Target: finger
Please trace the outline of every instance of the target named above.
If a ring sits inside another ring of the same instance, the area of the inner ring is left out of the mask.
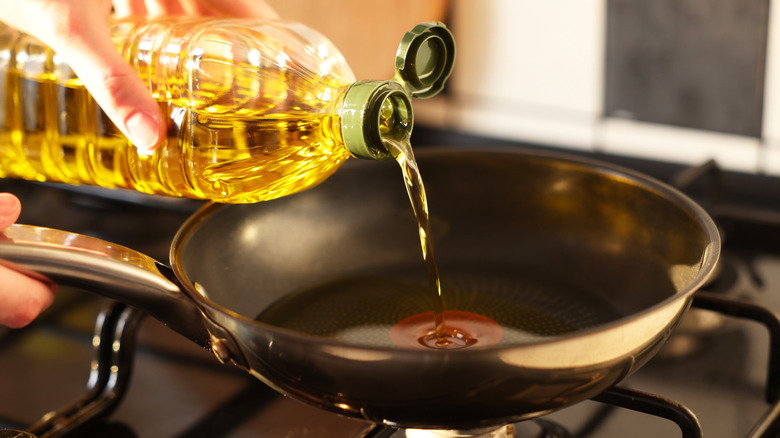
[[[5,266],[0,265],[0,276],[3,280],[0,284],[0,324],[13,328],[19,328],[27,325],[33,320],[55,300],[57,284],[38,280],[20,273]]]
[[[187,13],[178,0],[145,0],[145,3],[148,15],[153,16],[176,15],[187,15]]]
[[[264,1],[241,1],[223,2],[219,0],[202,0],[202,2],[210,7],[220,15],[230,17],[250,17],[274,19],[279,17],[276,11]]]
[[[133,15],[146,15],[147,12],[144,0],[114,0],[113,2],[114,16],[119,17],[125,17]]]
[[[146,5],[150,12],[154,11],[155,15],[179,15],[202,16],[245,17],[266,18],[278,18],[278,14],[265,2],[261,0],[235,0],[227,2],[220,0],[146,0]]]
[[[0,193],[0,230],[4,229],[16,222],[21,212],[21,203],[17,197],[9,193]]]
[[[54,41],[49,45],[65,59],[106,114],[130,141],[140,150],[151,150],[163,139],[163,118],[157,102],[153,99],[150,92],[133,69],[127,64],[113,44],[106,19],[95,21],[87,21],[82,15],[70,21],[71,28],[62,32],[70,36],[67,41]]]
[[[269,18],[279,18],[279,16],[273,8],[263,1],[245,1],[223,2],[216,0],[203,0],[203,3],[207,5],[220,15],[227,17],[246,17]]]

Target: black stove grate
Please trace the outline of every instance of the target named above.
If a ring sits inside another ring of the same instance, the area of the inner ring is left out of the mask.
[[[94,356],[85,394],[69,405],[45,415],[27,430],[39,438],[75,436],[86,436],[86,431],[93,427],[95,423],[104,421],[120,403],[128,387],[130,380],[138,325],[145,314],[141,311],[118,302],[110,302],[97,318],[93,340]]]

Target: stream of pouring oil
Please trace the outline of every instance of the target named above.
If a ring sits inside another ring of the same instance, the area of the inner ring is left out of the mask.
[[[431,229],[431,224],[426,193],[422,178],[409,141],[397,141],[385,138],[386,145],[401,168],[406,187],[418,225],[423,258],[427,268],[431,301],[433,305],[433,322],[426,313],[412,316],[401,321],[395,327],[396,337],[413,337],[423,346],[442,349],[455,349],[467,347],[475,344],[480,340],[472,333],[485,332],[495,332],[494,328],[483,326],[499,325],[489,318],[469,312],[445,312],[442,296],[442,287]]]

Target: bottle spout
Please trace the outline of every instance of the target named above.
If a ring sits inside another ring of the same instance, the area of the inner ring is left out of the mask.
[[[408,141],[413,127],[413,111],[410,97],[402,85],[393,81],[359,81],[352,85],[347,91],[341,111],[341,131],[345,147],[356,157],[378,160],[392,157],[385,143],[387,139],[398,142]]]

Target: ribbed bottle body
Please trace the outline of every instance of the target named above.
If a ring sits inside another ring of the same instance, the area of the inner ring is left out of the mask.
[[[149,88],[167,118],[167,139],[152,155],[140,155],[100,109],[67,64],[55,52],[28,36],[5,27],[0,34],[0,176],[35,180],[125,188],[151,193],[235,203],[255,202],[287,195],[317,184],[334,172],[349,155],[340,137],[338,109],[344,94],[355,78],[340,53],[323,36],[299,24],[278,21],[256,22],[241,20],[199,20],[170,18],[150,21],[130,20],[112,22],[115,45]]]

